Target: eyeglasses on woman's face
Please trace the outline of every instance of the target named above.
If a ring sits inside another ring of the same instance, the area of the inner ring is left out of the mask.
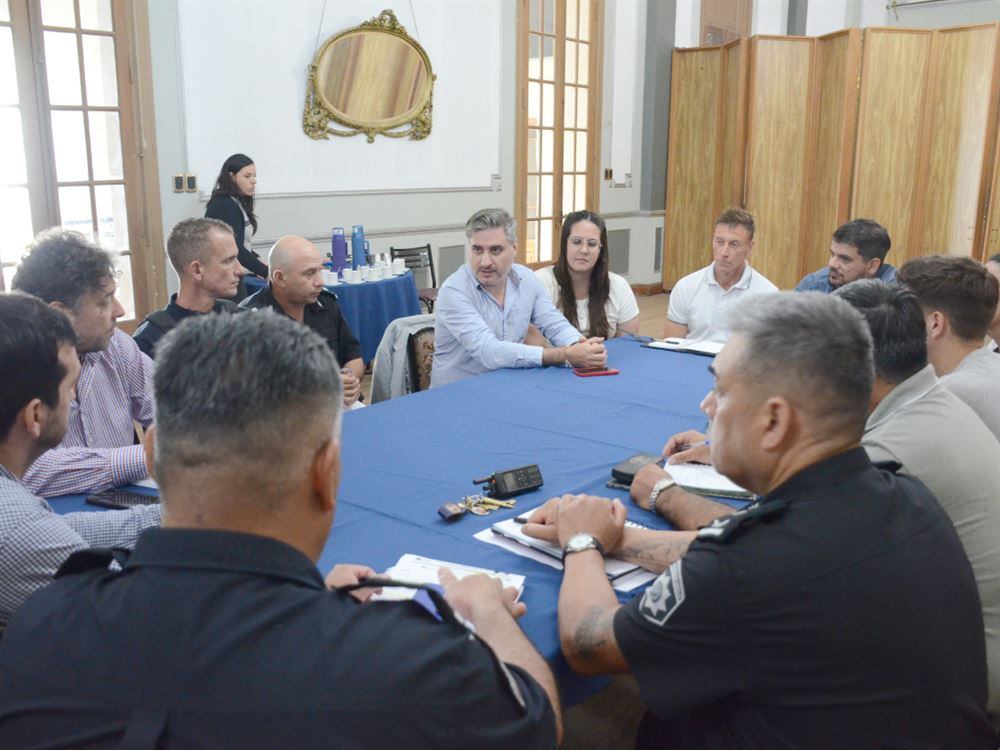
[[[585,239],[581,237],[570,237],[567,243],[575,249],[581,249],[584,245],[591,250],[595,250],[601,247],[601,243],[595,239]]]

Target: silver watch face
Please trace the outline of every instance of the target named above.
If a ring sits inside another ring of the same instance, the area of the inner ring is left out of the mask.
[[[591,548],[596,548],[596,540],[591,534],[583,533],[578,533],[569,539],[566,545],[567,551],[580,551]]]

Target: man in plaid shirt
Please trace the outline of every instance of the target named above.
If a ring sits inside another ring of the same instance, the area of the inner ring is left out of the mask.
[[[111,256],[77,233],[55,228],[37,235],[13,278],[13,288],[36,296],[69,318],[77,335],[76,346],[81,366],[76,399],[69,404],[68,430],[60,445],[44,453],[26,472],[23,483],[34,492],[45,497],[97,491],[134,482],[147,476],[141,445],[136,445],[133,420],[146,428],[152,421],[152,362],[128,335],[117,329],[115,321],[125,313],[115,295],[116,273]]]
[[[72,552],[91,546],[133,546],[139,532],[160,522],[160,506],[145,506],[131,510],[56,515],[45,500],[32,494],[20,480],[28,466],[46,450],[60,443],[67,429],[67,419],[81,366],[76,350],[77,333],[65,316],[31,296],[16,294],[0,294],[0,381],[5,385],[0,392],[0,633],[4,630],[9,619],[31,593],[48,584],[61,564]]]

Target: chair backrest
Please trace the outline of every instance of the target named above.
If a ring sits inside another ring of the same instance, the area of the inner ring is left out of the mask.
[[[429,314],[422,314],[394,319],[387,327],[372,364],[371,397],[372,404],[406,395],[414,390],[411,385],[412,376],[410,364],[409,343],[410,334],[418,332],[427,327],[434,327],[435,317]]]
[[[430,243],[421,246],[405,248],[390,247],[390,255],[393,260],[397,258],[403,258],[408,269],[415,271],[419,269],[429,269],[430,283],[429,288],[437,288],[436,277]]]
[[[407,347],[409,369],[410,367],[410,384],[412,392],[427,390],[430,386],[431,374],[435,344],[435,331],[432,325],[410,334]]]

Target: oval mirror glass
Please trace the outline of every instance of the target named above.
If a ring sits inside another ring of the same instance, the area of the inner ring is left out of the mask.
[[[430,83],[430,77],[419,53],[405,40],[385,33],[370,31],[357,31],[342,37],[329,46],[317,66],[317,85],[319,95],[328,107],[350,119],[373,123],[380,123],[410,115],[423,105]]]
[[[393,137],[426,138],[431,128],[431,105],[434,77],[427,54],[396,20],[391,11],[384,11],[380,16],[356,28],[346,30],[328,39],[320,49],[310,69],[310,75],[303,126],[306,133],[314,138],[327,138],[329,134],[349,136],[361,133],[367,134],[370,143],[378,133]],[[349,131],[341,131],[329,126],[330,120],[353,129]]]

